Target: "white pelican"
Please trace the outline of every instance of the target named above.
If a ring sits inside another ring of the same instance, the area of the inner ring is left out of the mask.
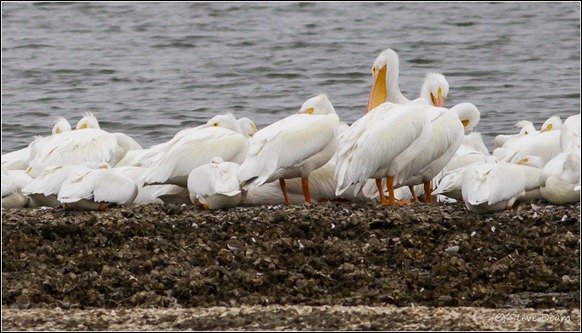
[[[335,178],[337,182],[336,195],[342,194],[350,185],[356,184],[354,193],[358,193],[362,185],[370,178],[375,178],[382,205],[392,205],[396,204],[394,196],[394,177],[408,165],[425,147],[429,142],[432,132],[429,118],[424,114],[429,105],[398,105],[390,103],[384,103],[377,107],[355,122],[345,131],[340,136],[340,141],[337,152],[337,160]],[[390,198],[386,201],[382,188],[382,181],[383,177],[387,177],[387,185]]]
[[[412,103],[429,104],[440,107],[444,106],[444,102],[449,92],[449,85],[443,74],[437,73],[428,73],[425,78],[421,91],[421,97],[412,101],[403,96],[399,87],[399,61],[397,53],[390,49],[386,49],[374,60],[372,71],[374,81],[368,102],[366,112],[385,102],[389,102],[397,104],[407,104]]]
[[[75,209],[88,210],[103,210],[112,205],[130,205],[138,194],[138,188],[136,183],[131,179],[109,168],[101,168],[93,169],[80,167],[70,172],[64,180],[58,193],[58,200],[67,206]]]
[[[40,141],[47,140],[40,136],[36,136],[34,141],[32,142],[26,147],[16,151],[2,155],[2,166],[10,170],[26,170],[31,158],[32,146],[35,145],[41,146]],[[63,116],[58,116],[55,124],[52,129],[52,136],[71,130],[71,126],[67,120]]]
[[[445,167],[460,147],[464,139],[464,127],[469,125],[469,121],[462,121],[458,118],[460,114],[479,114],[476,106],[471,103],[461,103],[448,110],[440,108],[431,108],[426,110],[427,116],[435,117],[431,122],[432,132],[430,144],[424,147],[424,148],[411,163],[406,166],[397,176],[396,183],[402,185],[409,186],[415,202],[416,198],[413,185],[424,184],[424,191],[427,203],[432,203],[431,186],[431,182]],[[436,115],[429,115],[432,111]]]
[[[515,163],[529,155],[537,156],[541,158],[544,164],[546,163],[561,152],[560,142],[561,130],[555,130],[546,129],[546,130],[522,136],[512,141],[511,144],[506,143],[504,147],[495,149],[493,153],[499,160],[511,163]],[[552,129],[552,126],[547,127]]]
[[[254,122],[250,119],[246,117],[242,117],[244,118],[239,118],[237,121],[241,129],[241,134],[245,135],[244,136],[249,138],[253,136],[258,130]]]
[[[511,208],[516,201],[526,195],[526,191],[531,191],[539,188],[539,177],[541,170],[537,168],[516,164],[500,162],[494,157],[490,155],[485,163],[477,163],[469,166],[463,171],[462,190],[462,196],[467,208],[471,211],[478,213],[486,213]]]
[[[137,205],[150,204],[157,204],[170,203],[180,205],[184,203],[190,205],[191,203],[189,199],[187,189],[176,185],[167,184],[155,185],[149,185],[145,186],[143,182],[143,177],[150,169],[145,167],[126,165],[120,166],[117,164],[113,169],[114,171],[131,179],[135,182],[138,188],[138,193],[132,203]]]
[[[560,142],[561,151],[564,153],[569,152],[576,153],[580,154],[581,148],[581,115],[577,114],[569,117],[563,122],[561,131]]]
[[[35,177],[41,173],[47,166],[66,165],[75,165],[87,162],[106,162],[113,166],[131,149],[141,148],[135,141],[126,135],[121,133],[110,133],[100,129],[93,129],[89,128],[74,131],[64,132],[56,136],[48,137],[37,145],[32,146],[31,159],[28,172]]]
[[[544,199],[554,204],[560,205],[570,203],[575,203],[580,201],[580,175],[581,159],[579,154],[573,153],[569,153],[563,164],[561,171],[557,174],[550,175],[541,188],[541,194]]]
[[[30,199],[29,207],[38,207],[42,206],[51,207],[55,207],[62,206],[62,204],[58,199],[58,193],[64,180],[78,169],[83,170],[99,168],[110,168],[109,164],[102,162],[98,163],[94,162],[86,162],[79,165],[63,165],[49,166],[43,170],[40,174],[29,183],[23,187],[22,192],[31,198]]]
[[[2,176],[1,188],[2,194],[1,206],[4,208],[17,208],[26,207],[29,201],[29,197],[22,193],[22,188],[33,180],[24,170],[8,170],[3,167],[1,168]]]
[[[188,176],[191,171],[202,164],[209,163],[213,157],[218,156],[227,161],[239,163],[245,158],[249,144],[247,138],[241,134],[240,125],[232,114],[216,116],[203,125],[177,133],[173,139],[163,145],[163,150],[152,149],[153,164],[150,169],[144,176],[143,181],[145,185],[156,184],[174,184],[186,188]]]
[[[532,121],[523,120],[518,122],[515,126],[521,130],[516,134],[512,134],[508,135],[504,134],[500,134],[496,136],[494,141],[495,147],[499,148],[504,146],[508,142],[519,137],[537,132]]]
[[[285,179],[301,177],[304,196],[306,202],[311,203],[308,178],[311,172],[327,163],[333,156],[337,146],[337,141],[336,137],[340,126],[339,118],[329,100],[325,94],[320,94],[304,102],[298,113],[280,120],[258,131],[249,139],[250,147],[247,156],[242,164],[238,175],[244,190],[247,190],[278,179],[286,203],[290,204],[286,190]]]
[[[200,202],[206,209],[220,209],[234,207],[240,204],[243,198],[240,183],[237,177],[237,173],[241,165],[231,162],[225,162],[221,157],[213,157],[211,162],[200,166],[191,171],[188,178],[188,190],[190,194],[190,200],[194,203]]]
[[[100,126],[98,121],[96,117],[90,112],[85,112],[83,117],[82,118],[76,125],[76,130],[83,129],[91,128],[94,129],[100,129]]]
[[[461,103],[449,109],[431,107],[425,110],[425,114],[431,121],[431,128],[432,134],[430,139],[431,143],[418,153],[416,158],[401,171],[396,177],[394,187],[408,186],[412,196],[413,201],[417,201],[415,185],[422,184],[427,203],[432,203],[432,181],[438,182],[443,171],[451,160],[458,152],[463,142],[467,141],[477,146],[475,135],[470,135],[467,140],[464,135],[464,129],[470,130],[479,121],[479,110],[471,103]],[[379,194],[373,185],[369,182],[364,186],[364,191],[368,197],[374,197]]]

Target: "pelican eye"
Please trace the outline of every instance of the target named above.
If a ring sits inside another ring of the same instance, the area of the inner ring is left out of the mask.
[[[525,135],[528,135],[530,133],[527,131],[525,131]]]
[[[461,121],[464,127],[467,127],[469,123],[469,120],[466,119]]]
[[[220,124],[216,122],[211,125],[214,127],[218,127],[219,125]]]
[[[312,108],[310,108],[305,112],[308,114],[313,114],[314,110],[313,106]]]

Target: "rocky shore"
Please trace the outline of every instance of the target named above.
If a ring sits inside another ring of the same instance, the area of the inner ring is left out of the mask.
[[[419,204],[407,207],[381,207],[377,203],[327,203],[308,205],[249,206],[209,212],[201,208],[170,205],[149,205],[114,208],[103,212],[72,211],[61,209],[2,209],[2,283],[3,329],[81,330],[144,329],[292,329],[368,329],[372,330],[429,329],[426,325],[431,322],[441,329],[539,329],[574,330],[579,328],[580,280],[580,205],[552,206],[545,203],[521,203],[514,210],[484,215],[471,214],[461,203]],[[495,321],[505,313],[533,313],[541,319],[543,314],[567,317],[567,321],[534,320],[526,321]],[[125,321],[106,320],[99,326],[88,326],[92,314],[104,317],[127,312]],[[455,320],[438,321],[434,314],[440,311],[457,316]],[[383,310],[407,319],[387,321]],[[146,326],[142,311],[162,311],[148,317],[152,319]],[[422,311],[426,317],[410,318],[410,311]],[[169,313],[172,321],[156,318]],[[224,315],[234,318],[229,327]],[[483,313],[480,317],[460,314]]]

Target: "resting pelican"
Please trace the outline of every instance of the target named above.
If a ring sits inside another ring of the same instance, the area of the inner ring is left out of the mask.
[[[214,116],[208,123],[179,133],[169,142],[164,145],[164,149],[160,153],[159,157],[155,157],[153,165],[143,178],[144,184],[174,184],[186,188],[189,173],[197,167],[210,162],[213,157],[217,156],[226,161],[238,163],[242,162],[248,150],[249,142],[245,136],[241,134],[240,126],[232,114]],[[153,154],[159,154],[155,150]]]
[[[544,199],[554,204],[560,205],[570,203],[575,203],[580,201],[580,175],[581,159],[579,154],[573,153],[569,153],[564,162],[562,168],[559,173],[555,174],[549,176],[541,188],[541,194]]]
[[[198,202],[203,205],[206,209],[220,209],[234,207],[240,204],[243,198],[240,183],[237,177],[237,173],[241,165],[231,162],[225,162],[221,157],[214,157],[211,162],[200,166],[191,171],[188,178],[188,190],[190,193],[190,200],[194,203]]]
[[[505,146],[506,143],[511,142],[515,139],[523,136],[537,132],[532,121],[523,120],[518,122],[515,126],[521,130],[516,134],[512,134],[508,135],[504,134],[500,134],[496,136],[494,141],[495,147],[499,148]]]
[[[337,162],[335,176],[337,182],[336,195],[341,195],[351,184],[356,184],[354,193],[358,193],[364,183],[370,178],[375,178],[382,205],[392,205],[396,204],[394,196],[394,177],[408,165],[429,143],[432,132],[430,124],[430,118],[426,117],[425,110],[431,106],[425,105],[398,105],[387,102],[380,105],[355,122],[345,131],[340,136],[340,141],[337,152]],[[382,180],[386,176],[389,195],[389,202],[385,199],[382,188]]]
[[[258,131],[249,139],[250,147],[247,156],[242,164],[238,175],[244,190],[247,190],[278,179],[286,204],[290,203],[287,195],[285,179],[301,177],[305,202],[311,203],[308,178],[311,172],[327,163],[332,158],[337,146],[337,135],[340,124],[339,118],[326,94],[320,94],[304,102],[298,113],[280,120]]]
[[[23,194],[25,194],[30,197],[29,207],[38,207],[42,206],[51,207],[55,207],[62,206],[62,204],[58,199],[58,193],[64,180],[71,174],[76,172],[78,169],[83,170],[101,168],[110,168],[109,164],[102,162],[86,162],[79,165],[64,165],[50,166],[46,168],[35,178],[22,189]]]
[[[241,134],[248,138],[252,137],[258,130],[254,122],[250,119],[246,117],[242,117],[244,118],[239,118],[237,121],[241,129]]]
[[[537,168],[522,165],[500,162],[493,156],[489,156],[486,162],[471,165],[463,172],[462,189],[462,196],[467,208],[471,211],[478,213],[486,213],[511,208],[515,202],[526,194],[526,191],[531,191],[539,188],[539,177],[541,170]]]
[[[499,160],[511,163],[515,163],[529,155],[537,156],[541,158],[544,164],[553,158],[561,152],[560,139],[561,131],[557,130],[540,133],[536,133],[524,136],[516,140],[507,148],[497,148],[493,153]]]
[[[3,208],[17,208],[26,207],[29,201],[29,197],[22,192],[22,188],[33,180],[24,170],[8,170],[2,166],[1,170],[2,174],[1,190],[2,188],[2,197],[1,204]]]
[[[83,117],[82,118],[76,125],[76,130],[83,129],[91,128],[94,129],[100,129],[100,127],[99,123],[97,119],[92,113],[93,112],[85,112]]]
[[[569,117],[563,122],[560,139],[560,146],[563,153],[569,152],[576,153],[580,154],[581,148],[581,115],[577,114]]]
[[[32,147],[31,158],[28,171],[31,176],[36,177],[48,166],[67,165],[74,165],[86,162],[106,162],[113,166],[126,155],[127,150],[141,148],[137,142],[125,134],[119,133],[110,133],[100,129],[95,129],[89,128],[74,131],[64,132],[56,136],[48,137],[40,143]]]
[[[67,206],[75,209],[88,210],[103,210],[112,205],[127,205],[132,203],[138,193],[138,188],[136,183],[131,179],[107,167],[94,169],[88,168],[77,168],[65,178],[58,193],[58,200]]]
[[[31,159],[32,147],[34,145],[42,146],[41,141],[46,141],[46,139],[40,136],[36,136],[34,141],[32,142],[26,147],[13,152],[2,155],[2,166],[9,170],[26,170]],[[71,130],[71,126],[67,120],[63,116],[58,116],[55,124],[52,129],[52,136]]]
[[[385,102],[389,102],[397,104],[407,104],[412,103],[429,104],[440,107],[444,106],[444,103],[449,91],[449,85],[443,74],[437,73],[427,73],[423,86],[421,89],[421,97],[412,101],[403,96],[399,87],[399,61],[397,53],[391,49],[386,49],[374,60],[372,71],[374,81],[368,102],[366,112]]]

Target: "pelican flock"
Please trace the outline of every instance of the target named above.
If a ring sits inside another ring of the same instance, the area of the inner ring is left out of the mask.
[[[342,122],[327,93],[320,93],[306,99],[297,112],[259,130],[250,118],[236,118],[233,113],[218,114],[199,126],[181,130],[170,140],[145,148],[125,133],[111,133],[101,127],[96,116],[87,111],[73,128],[64,117],[57,117],[50,135],[35,137],[27,147],[2,155],[2,208],[49,206],[85,210],[103,210],[116,205],[176,203],[201,206],[207,209],[224,209],[241,205],[310,204],[332,200],[371,201],[388,206],[408,204],[463,201],[469,211],[481,214],[512,208],[520,200],[541,200],[558,205],[580,202],[581,153],[580,114],[573,115],[564,120],[550,115],[538,131],[530,120],[517,122],[518,133],[495,136],[495,149],[489,153],[479,132],[474,131],[480,120],[480,112],[474,104],[466,102],[445,108],[450,85],[442,73],[431,72],[425,75],[418,98],[410,99],[403,95],[399,86],[399,57],[393,49],[386,49],[377,56],[372,65],[372,84],[367,103],[362,109],[361,117],[350,125]]]

